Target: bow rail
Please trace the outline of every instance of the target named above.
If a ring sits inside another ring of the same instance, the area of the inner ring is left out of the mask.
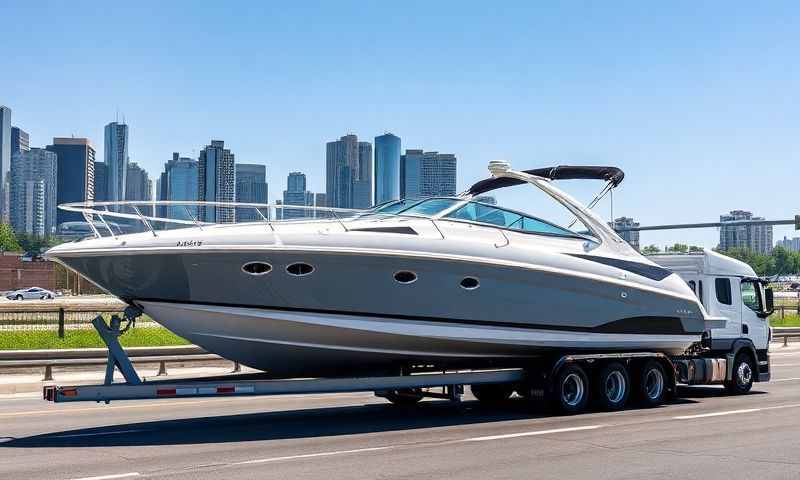
[[[364,214],[366,210],[336,208],[332,207],[234,202],[188,201],[100,201],[78,202],[59,205],[58,209],[81,214],[97,239],[106,236],[99,230],[102,229],[115,238],[119,235],[147,231],[158,237],[158,231],[184,227],[196,227],[202,229],[211,225],[245,223],[262,223],[273,231],[275,223],[295,221],[324,220],[336,220],[347,230],[342,220]]]

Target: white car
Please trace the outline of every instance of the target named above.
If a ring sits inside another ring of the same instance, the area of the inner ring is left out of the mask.
[[[31,288],[8,291],[5,295],[7,299],[12,300],[37,299],[51,299],[57,297],[54,292],[38,287],[31,287]]]

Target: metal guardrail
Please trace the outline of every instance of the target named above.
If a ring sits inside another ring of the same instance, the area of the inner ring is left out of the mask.
[[[800,327],[772,327],[772,338],[783,338],[783,345],[784,347],[788,346],[788,342],[789,338],[800,338]]]
[[[44,367],[43,381],[53,381],[53,367],[65,367],[106,365],[108,360],[108,350],[104,348],[97,349],[6,351],[0,351],[0,371],[11,369],[36,368]],[[198,346],[181,346],[177,347],[138,347],[125,349],[133,364],[159,363],[158,376],[167,375],[167,362],[174,363],[185,363],[219,361],[226,360],[218,355],[208,353]],[[237,362],[233,362],[232,373],[242,371],[240,366]]]

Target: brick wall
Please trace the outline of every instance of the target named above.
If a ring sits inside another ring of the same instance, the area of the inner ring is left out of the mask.
[[[12,290],[35,286],[51,290],[56,290],[56,281],[54,268],[54,264],[50,262],[23,262],[20,260],[21,254],[3,253],[0,257],[0,291]]]

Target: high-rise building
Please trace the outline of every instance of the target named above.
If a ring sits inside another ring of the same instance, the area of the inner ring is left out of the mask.
[[[17,127],[11,126],[11,132],[10,137],[11,153],[12,155],[17,152],[26,151],[30,150],[29,134],[23,130]]]
[[[129,157],[128,146],[128,134],[129,130],[127,125],[123,123],[111,122],[105,128],[104,156],[107,167],[107,178],[108,182],[107,191],[107,197],[109,201],[121,201],[126,199],[125,189],[127,185],[126,179],[128,168]]]
[[[421,198],[435,196],[451,196],[456,195],[456,184],[457,160],[454,154],[443,154],[436,152],[424,152],[418,149],[408,150],[401,156],[400,167],[400,186],[402,198]]]
[[[212,140],[210,145],[208,145],[200,152],[198,170],[198,197],[200,201],[215,202],[235,202],[235,165],[234,154],[228,149],[224,149],[224,141],[218,140]],[[205,221],[215,223],[233,223],[235,219],[235,209],[226,207],[199,207],[200,218]]]
[[[372,145],[368,142],[359,142],[356,135],[350,134],[342,137],[337,141],[326,143],[326,196],[329,206],[340,208],[369,208],[372,204]]]
[[[400,173],[401,139],[391,133],[387,133],[383,135],[375,137],[374,183],[375,195],[374,204],[379,204],[400,198]]]
[[[39,236],[54,235],[56,230],[57,182],[57,173],[58,163],[56,154],[44,149],[34,148],[28,151],[17,152],[12,158],[10,176],[10,220],[15,232]]]
[[[795,252],[800,251],[800,237],[794,237],[790,239],[784,236],[783,240],[778,240],[775,247],[779,246],[783,248],[788,251]]]
[[[168,201],[196,201],[198,197],[198,161],[187,157],[180,157],[179,153],[173,152],[171,160],[165,163],[165,167],[158,180],[158,188],[157,199]],[[175,219],[186,220],[196,219],[198,215],[196,206],[184,205],[186,206],[176,206],[164,207],[158,212],[159,216]]]
[[[633,231],[629,230],[618,231],[618,235],[635,249],[638,251],[640,250],[640,235],[638,230]],[[640,223],[635,221],[632,217],[624,217],[615,218],[611,226],[615,231],[624,228],[632,228],[639,227]]]
[[[373,170],[372,145],[368,142],[359,142],[358,146],[359,162],[359,172],[358,179],[354,179],[353,184],[353,208],[360,209],[368,209],[374,205],[373,182]]]
[[[2,222],[7,222],[9,217],[9,196],[10,192],[9,188],[10,176],[11,154],[11,109],[0,104],[0,215]]]
[[[94,201],[108,201],[108,167],[106,163],[101,161],[94,161],[94,175],[95,179],[94,184]]]
[[[420,197],[421,193],[421,168],[423,156],[423,150],[415,149],[406,150],[405,154],[401,156],[400,167],[400,197],[406,199],[411,199]]]
[[[307,191],[306,175],[300,172],[291,172],[287,178],[287,188],[283,193],[282,205],[287,206],[299,206],[306,207],[313,206],[315,198],[312,192]],[[300,218],[312,215],[312,210],[303,208],[284,208],[282,214],[282,218],[286,219],[291,218]]]
[[[253,203],[266,204],[268,201],[268,185],[266,181],[266,166],[257,164],[235,164],[236,178],[236,199],[237,203]],[[236,215],[237,222],[256,221],[262,220],[255,208],[237,208]],[[265,210],[261,214],[266,215]]]
[[[53,144],[46,147],[47,150],[56,154],[58,166],[57,195],[57,204],[95,200],[95,188],[96,184],[95,169],[95,151],[89,140],[85,138],[61,138],[57,137],[53,139]],[[57,210],[57,225],[70,221],[86,221],[80,213]]]
[[[147,172],[135,162],[129,162],[126,176],[126,186],[125,190],[126,194],[125,200],[132,201],[148,201],[152,200],[152,183]]]
[[[724,251],[733,248],[744,248],[757,253],[767,254],[771,253],[773,245],[773,227],[769,225],[747,224],[742,224],[741,221],[765,220],[763,217],[754,217],[751,211],[734,210],[727,214],[720,216],[720,222],[727,223],[720,228],[720,240],[719,249]]]

